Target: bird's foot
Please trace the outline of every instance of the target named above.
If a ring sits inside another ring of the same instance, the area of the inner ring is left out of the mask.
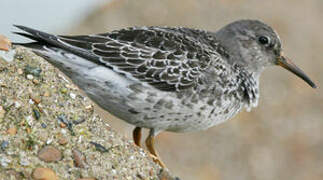
[[[166,165],[156,156],[150,153],[149,152],[149,156],[153,159],[153,161],[159,165],[164,169],[167,169]]]

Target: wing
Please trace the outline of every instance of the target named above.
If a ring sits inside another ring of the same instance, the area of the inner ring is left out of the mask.
[[[150,27],[145,27],[141,28],[131,28],[114,31],[110,33],[82,36],[51,36],[44,39],[43,35],[39,37],[40,33],[38,31],[38,36],[33,38],[35,40],[41,40],[69,51],[89,60],[106,66],[125,76],[142,82],[146,82],[156,88],[165,91],[180,91],[195,86],[198,82],[203,73],[210,65],[211,61],[221,56],[215,51],[217,44],[214,38],[205,31],[196,30],[185,28],[172,28]],[[34,35],[30,29],[22,29]]]

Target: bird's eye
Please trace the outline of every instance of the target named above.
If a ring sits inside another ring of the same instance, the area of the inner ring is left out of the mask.
[[[258,40],[260,44],[261,43],[263,45],[267,45],[271,42],[270,41],[269,37],[265,36],[260,36]]]

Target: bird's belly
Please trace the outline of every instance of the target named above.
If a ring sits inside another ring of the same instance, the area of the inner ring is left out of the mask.
[[[106,76],[108,72],[101,72],[95,74],[106,74],[104,77],[104,81],[99,78],[93,79],[92,75],[90,80],[83,76],[78,76],[80,79],[73,78],[78,85],[87,93],[89,97],[101,107],[117,117],[125,121],[138,127],[153,129],[158,132],[159,131],[188,132],[193,131],[204,130],[227,120],[237,113],[241,108],[241,102],[234,99],[228,99],[224,100],[219,97],[218,101],[223,101],[218,105],[208,105],[205,99],[193,103],[189,101],[189,97],[185,97],[179,98],[174,92],[163,92],[136,82],[116,80],[119,77],[113,77],[113,75]],[[109,71],[109,69],[105,69],[102,71]]]
[[[75,81],[87,93],[89,97],[101,107],[117,117],[125,121],[138,127],[153,129],[158,132],[159,131],[187,132],[194,131],[203,130],[225,121],[229,119],[241,109],[241,104],[232,99],[223,101],[219,106],[213,105],[215,106],[208,105],[204,99],[193,103],[189,101],[190,96],[179,98],[174,92],[163,92],[136,82],[128,81],[123,82],[120,80],[115,81],[119,77],[113,77],[113,75],[106,76],[108,72],[101,72],[95,74],[105,74],[104,79],[100,80],[101,78],[89,79],[83,76],[76,76],[80,78]],[[105,69],[102,71],[109,71],[109,69]]]
[[[173,111],[169,111],[168,109],[160,109],[160,112],[153,114],[158,117],[157,124],[161,124],[162,130],[170,131],[175,132],[190,132],[204,130],[219,124],[228,120],[236,114],[241,110],[242,104],[236,101],[232,101],[224,107],[209,106],[204,102],[197,103],[192,106],[182,105],[184,104],[177,105],[177,109]]]
[[[113,114],[129,123],[138,127],[142,127],[152,129],[156,131],[188,132],[203,130],[212,127],[229,119],[241,110],[242,104],[239,100],[232,98],[218,98],[218,100],[223,102],[214,103],[214,105],[209,105],[206,99],[195,102],[190,102],[191,95],[179,98],[176,94],[177,93],[156,91],[156,89],[142,88],[140,92],[136,92],[125,97],[126,107],[132,109],[125,112],[127,117],[122,117],[117,113]],[[110,111],[112,110],[106,109]]]

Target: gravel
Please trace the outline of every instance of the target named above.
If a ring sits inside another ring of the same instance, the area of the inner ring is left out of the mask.
[[[92,102],[81,94],[77,88],[57,70],[45,61],[28,50],[20,47],[14,47],[15,59],[9,63],[0,59],[0,141],[3,145],[0,154],[0,179],[7,179],[19,177],[36,179],[48,176],[54,179],[77,179],[82,178],[105,179],[133,179],[158,180],[161,170],[149,157],[145,150],[136,147],[132,141],[123,137],[110,128],[106,121],[100,117],[94,112]],[[53,158],[48,153],[42,156],[52,160],[43,160],[39,156],[39,152],[47,153],[52,152]]]

